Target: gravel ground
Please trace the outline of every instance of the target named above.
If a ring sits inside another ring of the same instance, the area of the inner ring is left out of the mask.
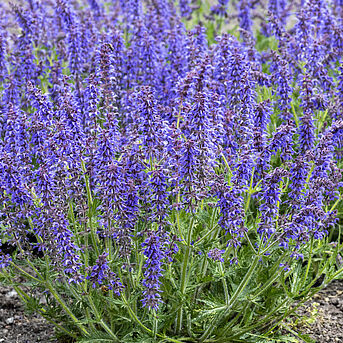
[[[41,317],[37,315],[29,315],[25,314],[24,309],[16,292],[9,287],[0,285],[0,343],[36,343],[40,342],[45,343],[57,343],[58,341],[54,339],[54,328]]]
[[[343,280],[336,280],[330,284],[327,288],[315,295],[313,299],[304,306],[298,313],[308,318],[311,318],[311,312],[315,313],[315,322],[311,323],[305,319],[300,321],[298,326],[300,331],[310,336],[317,343],[343,343]]]
[[[299,320],[294,319],[292,324],[294,329],[296,327],[302,332],[309,335],[316,343],[334,343],[343,342],[343,280],[336,280],[324,290],[319,293],[298,312],[304,318]],[[0,343],[59,343],[54,337],[54,328],[39,316],[25,314],[19,298],[16,292],[9,287],[0,285]],[[312,322],[315,317],[314,324]],[[316,313],[314,318],[313,313]]]

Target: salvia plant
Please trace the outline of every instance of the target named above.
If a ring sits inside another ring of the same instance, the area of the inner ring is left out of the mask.
[[[71,342],[261,342],[265,339],[287,341],[283,324],[304,302],[342,273],[340,254],[343,248],[340,232],[342,172],[343,120],[343,1],[310,0],[302,1],[176,1],[28,0],[21,3],[0,6],[0,252],[1,282],[11,284],[29,309],[38,313],[55,325],[58,337]]]

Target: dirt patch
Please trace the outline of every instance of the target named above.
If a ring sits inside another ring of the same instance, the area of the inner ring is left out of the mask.
[[[304,318],[299,320],[298,327],[302,333],[305,333],[317,343],[332,343],[343,342],[343,280],[334,280],[327,288],[316,294],[312,300],[305,304],[298,312]]]
[[[48,343],[55,343],[59,342],[54,337],[54,331],[53,326],[46,322],[41,316],[35,315],[27,315],[24,310],[24,308],[17,293],[10,287],[0,285],[0,343],[35,343],[39,342]]]

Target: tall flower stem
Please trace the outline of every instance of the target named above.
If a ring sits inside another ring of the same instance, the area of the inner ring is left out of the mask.
[[[226,280],[225,275],[223,264],[222,261],[219,265],[223,286],[225,299],[225,303],[228,307],[229,303],[229,296],[227,284]]]
[[[88,203],[88,216],[89,224],[91,232],[91,237],[93,245],[94,248],[97,256],[99,256],[99,252],[97,238],[93,224],[93,201],[90,186],[89,178],[86,173],[87,173],[86,167],[84,161],[81,161],[82,169],[82,170],[84,174],[84,178],[86,186],[87,195]],[[88,249],[88,247],[85,248]]]
[[[192,248],[191,244],[191,240],[193,231],[194,221],[194,216],[192,216],[190,224],[188,231],[187,240],[187,245],[183,261],[182,268],[181,277],[180,288],[181,296],[185,295],[185,291],[187,286],[187,271],[190,253]],[[182,304],[182,302],[178,311],[176,322],[176,330],[179,334],[181,332],[182,326],[183,309]]]

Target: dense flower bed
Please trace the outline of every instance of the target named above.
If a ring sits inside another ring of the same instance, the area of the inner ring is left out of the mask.
[[[343,5],[341,1],[220,1],[211,4],[206,2],[148,0],[112,1],[27,0],[24,5],[0,6],[0,89],[0,266],[2,281],[12,283],[24,302],[56,325],[59,333],[84,342],[141,342],[146,341],[198,342],[259,341],[260,337],[277,337],[279,323],[293,311],[292,304],[300,304],[341,273],[338,256],[341,249],[339,224],[343,118]],[[40,304],[14,280],[17,273],[25,277],[30,287],[43,290],[47,304]]]

